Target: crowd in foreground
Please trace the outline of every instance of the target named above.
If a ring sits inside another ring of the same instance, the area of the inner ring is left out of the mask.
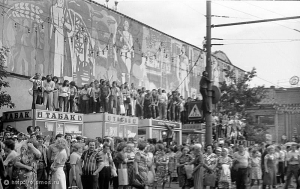
[[[269,145],[256,145],[246,148],[242,143],[234,145],[226,142],[222,144],[208,145],[204,148],[198,143],[178,145],[174,141],[168,144],[154,139],[142,140],[114,138],[108,137],[93,139],[83,139],[80,135],[75,138],[68,134],[64,136],[60,133],[53,138],[44,135],[36,128],[28,126],[28,134],[16,133],[10,127],[5,131],[3,141],[0,146],[2,154],[0,158],[0,176],[3,184],[0,188],[16,188],[20,189],[27,188],[44,188],[63,189],[71,187],[87,189],[108,189],[111,185],[114,189],[121,188],[136,188],[141,189],[150,187],[155,188],[160,187],[164,188],[172,182],[177,182],[182,189],[187,189],[191,188],[200,189],[207,187],[214,188],[231,188],[235,185],[237,189],[245,189],[248,184],[274,188],[285,183],[284,188],[290,187],[292,175],[296,178],[298,188],[299,188],[298,179],[299,175],[300,155],[296,144],[289,147]]]
[[[105,79],[96,80],[79,88],[74,81],[62,80],[61,82],[57,77],[49,75],[43,78],[39,73],[30,78],[30,80],[33,84],[32,88],[29,90],[33,97],[32,109],[47,109],[51,111],[76,112],[84,114],[106,112],[113,114],[131,116],[148,119],[152,118],[155,119],[186,122],[187,112],[187,102],[194,100],[191,98],[184,99],[177,90],[169,93],[162,89],[146,90],[145,86],[137,89],[132,82],[131,86],[126,82],[122,84],[115,81],[103,80]]]

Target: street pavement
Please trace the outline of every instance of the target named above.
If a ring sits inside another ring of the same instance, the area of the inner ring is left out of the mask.
[[[179,183],[173,182],[171,183],[171,187],[169,187],[169,183],[167,183],[165,189],[170,189],[168,188],[175,189],[181,189],[178,184]],[[261,189],[262,187],[259,188],[258,186],[254,186],[252,187],[248,186],[247,189]],[[279,185],[275,188],[278,189],[284,189],[284,185]],[[293,186],[289,187],[289,189],[294,189],[292,188],[296,189],[296,187],[295,183],[292,183]],[[236,189],[235,184],[234,186],[233,184],[232,189]],[[160,188],[162,187],[157,187]]]

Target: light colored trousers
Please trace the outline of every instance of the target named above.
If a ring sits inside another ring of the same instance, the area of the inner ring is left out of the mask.
[[[48,93],[44,92],[44,106],[47,106],[47,102],[48,104],[48,110],[53,111],[53,92]]]

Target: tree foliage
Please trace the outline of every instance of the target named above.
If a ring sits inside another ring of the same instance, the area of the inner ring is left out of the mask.
[[[225,76],[228,80],[220,83],[221,97],[220,104],[222,112],[228,115],[239,115],[240,118],[243,119],[246,124],[244,130],[244,134],[247,140],[251,140],[253,141],[260,142],[265,141],[265,135],[268,128],[264,125],[256,124],[251,116],[247,114],[246,110],[251,107],[256,105],[264,98],[265,94],[264,86],[251,87],[250,82],[257,76],[256,73],[257,73],[255,67],[250,71],[246,72],[242,75],[237,77],[235,74],[234,70],[225,70]]]
[[[9,51],[9,49],[5,47],[1,47],[3,48],[0,48],[0,108],[3,107],[14,108],[15,106],[15,105],[11,100],[11,96],[4,91],[4,88],[10,87],[8,82],[6,81],[5,80],[6,77],[7,79],[8,73],[4,68],[4,65],[6,60],[7,54]]]

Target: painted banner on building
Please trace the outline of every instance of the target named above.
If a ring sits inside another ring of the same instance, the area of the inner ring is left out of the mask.
[[[196,97],[199,93],[199,83],[201,75],[205,68],[205,54],[198,48],[173,38],[132,19],[107,8],[89,1],[77,0],[6,0],[0,2],[3,12],[0,18],[0,46],[10,47],[10,52],[6,62],[7,71],[27,76],[31,76],[38,72],[44,76],[49,74],[64,79],[73,80],[80,86],[96,79],[104,79],[112,81],[134,83],[138,87],[144,86],[148,89],[163,88],[169,91],[178,90],[183,97],[192,96]],[[218,86],[218,82],[224,80],[223,69],[219,63],[213,59],[213,67],[214,85]]]

